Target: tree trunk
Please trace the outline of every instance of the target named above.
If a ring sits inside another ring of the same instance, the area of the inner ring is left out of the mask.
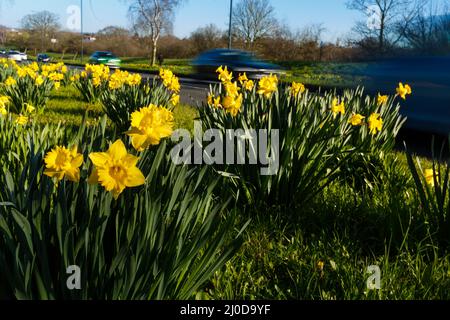
[[[152,50],[151,65],[153,68],[156,64],[157,48],[157,41],[154,41],[152,46]]]

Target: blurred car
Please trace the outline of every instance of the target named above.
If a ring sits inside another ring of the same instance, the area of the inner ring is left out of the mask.
[[[90,57],[89,62],[92,64],[100,64],[105,65],[111,68],[120,68],[121,60],[113,54],[111,52],[103,51],[97,51]]]
[[[362,69],[358,71],[365,76],[365,80],[360,85],[364,87],[369,94],[374,95],[380,92],[392,92],[393,88],[396,88],[401,81],[406,82],[412,87],[413,94],[406,99],[401,101],[400,114],[408,118],[404,128],[436,134],[448,137],[450,133],[450,55],[434,56],[420,55],[415,56],[388,58],[369,63]]]
[[[38,62],[46,63],[50,62],[51,58],[46,54],[38,54],[37,59]]]
[[[14,61],[19,62],[26,61],[27,59],[27,55],[18,51],[9,51],[7,54],[7,58]]]
[[[259,79],[264,76],[272,74],[280,75],[284,75],[285,71],[280,66],[259,60],[252,54],[248,52],[237,50],[219,49],[215,49],[203,53],[194,60],[192,64],[197,74],[202,77],[217,78],[216,70],[221,66],[227,66],[229,71],[231,71],[236,75],[246,73],[249,79]]]

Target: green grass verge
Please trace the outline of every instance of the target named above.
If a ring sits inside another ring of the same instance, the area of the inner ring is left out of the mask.
[[[61,123],[68,126],[73,126],[75,127],[80,125],[85,114],[88,110],[88,124],[95,124],[104,114],[101,103],[93,104],[89,104],[83,101],[81,96],[75,88],[71,87],[62,87],[59,91],[54,90],[43,113],[35,116],[35,120],[39,123],[52,123],[56,124]],[[198,117],[198,113],[195,108],[187,105],[179,105],[174,109],[175,123],[175,128],[186,128],[192,131],[193,129],[193,122],[196,117]]]
[[[404,154],[392,154],[385,165],[394,168],[389,179],[368,194],[359,193],[342,181],[333,184],[305,208],[288,211],[282,208],[269,208],[249,213],[254,217],[245,235],[246,241],[241,250],[212,280],[199,297],[209,299],[313,299],[317,300],[414,299],[450,299],[450,254],[432,240],[432,236],[420,229],[426,222],[420,213],[419,204]],[[366,268],[374,265],[379,266],[381,273],[381,290],[367,290],[367,280],[371,277]]]

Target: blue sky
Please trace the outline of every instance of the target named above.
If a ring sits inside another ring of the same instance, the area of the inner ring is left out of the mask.
[[[311,23],[322,23],[327,30],[325,37],[328,40],[333,40],[346,34],[361,16],[358,12],[348,10],[345,5],[346,0],[270,0],[276,10],[277,18],[290,26],[295,30]],[[183,37],[187,36],[198,27],[213,23],[222,29],[227,29],[227,23],[229,8],[229,0],[188,0],[177,10],[174,32],[176,36]],[[0,16],[0,24],[15,27],[20,26],[21,17],[27,14],[43,10],[48,10],[54,12],[60,16],[62,25],[65,26],[68,15],[65,10],[71,5],[79,5],[80,0],[0,0],[3,4]],[[128,26],[126,0],[84,0],[84,12],[85,30],[92,32],[109,25]]]

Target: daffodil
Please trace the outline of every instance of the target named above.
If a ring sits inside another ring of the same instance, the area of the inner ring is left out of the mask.
[[[121,193],[127,188],[137,187],[145,184],[145,178],[144,176],[137,166],[139,158],[128,153],[123,142],[119,140],[112,144],[107,152],[95,153],[90,154],[89,157],[94,165],[95,167],[89,179],[89,183],[92,184],[98,183],[106,189],[106,191],[111,192],[116,200],[117,200]]]
[[[426,169],[425,172],[424,177],[425,175],[425,179],[428,185],[432,187],[435,187],[435,181],[436,175],[433,169]]]
[[[19,125],[23,125],[22,126],[27,124],[28,122],[28,117],[24,116],[20,114],[17,118],[16,117],[15,123]]]
[[[126,80],[127,84],[131,86],[135,86],[140,84],[142,80],[142,78],[139,74],[135,73],[136,74],[129,75]]]
[[[369,130],[372,135],[375,135],[382,130],[383,126],[383,121],[380,114],[376,113],[373,113],[369,118],[368,120]]]
[[[180,95],[176,94],[173,94],[171,97],[170,102],[173,106],[177,106],[180,102]]]
[[[171,136],[173,132],[174,120],[174,116],[172,112],[167,109],[162,107],[158,107],[154,105],[150,105],[150,106],[142,108],[131,115],[131,130],[126,133],[132,138],[133,147],[138,151],[143,151],[150,146],[159,144],[162,138],[166,138]]]
[[[238,80],[239,81],[241,85],[243,85],[250,80],[248,78],[245,72],[244,74],[240,74]]]
[[[0,107],[6,107],[6,105],[8,105],[10,101],[10,98],[7,96],[0,96]]]
[[[240,94],[236,97],[237,96],[228,96],[224,97],[221,104],[224,109],[234,117],[240,112],[242,106],[243,98],[242,94]]]
[[[406,100],[406,96],[412,94],[412,90],[410,86],[407,84],[403,85],[403,83],[399,83],[399,85],[396,90],[397,91],[397,95],[399,96],[404,100]]]
[[[323,261],[318,261],[317,264],[317,269],[322,272],[324,270],[325,264]]]
[[[238,96],[240,89],[237,84],[237,82],[228,82],[223,86],[225,86],[225,90],[227,95],[230,96],[234,97]]]
[[[339,113],[343,115],[344,113],[345,115],[345,104],[342,100],[341,104],[337,98],[334,98],[332,102],[332,106],[331,109],[334,115],[335,118]]]
[[[54,72],[50,74],[49,74],[48,78],[53,81],[56,82],[62,81],[64,79],[64,75],[59,73]]]
[[[36,87],[37,86],[41,86],[44,82],[44,80],[42,76],[38,76],[35,80]]]
[[[363,119],[364,121],[365,117],[359,114],[353,114],[350,119],[349,122],[352,126],[361,126],[363,123]]]
[[[305,84],[293,82],[290,88],[291,93],[294,97],[298,97],[300,94],[304,93],[306,89],[304,85]]]
[[[226,65],[224,69],[223,66],[221,66],[215,71],[219,74],[218,78],[221,82],[226,83],[231,82],[233,78],[233,73],[228,71],[228,67]]]
[[[97,76],[93,76],[92,81],[93,86],[96,87],[100,87],[102,83],[102,82],[101,78]]]
[[[269,75],[271,76],[266,76],[262,78],[259,82],[258,94],[261,95],[265,95],[263,96],[267,99],[271,98],[272,94],[276,92],[278,89],[278,79],[276,75]]]
[[[80,178],[80,168],[83,163],[83,158],[82,154],[79,154],[77,150],[77,146],[73,146],[70,150],[64,147],[57,146],[48,153],[44,159],[46,165],[46,169],[44,172],[44,174],[52,178],[56,178],[60,182],[65,176],[69,180],[73,182],[79,182]]]
[[[254,87],[254,82],[253,80],[249,80],[245,82],[243,86],[243,88],[247,91],[252,91]]]
[[[8,112],[6,108],[6,106],[2,105],[0,105],[0,114],[1,116],[5,116],[9,113]]]
[[[5,83],[5,85],[9,87],[12,86],[16,85],[17,83],[17,82],[14,78],[10,76],[10,77],[7,78],[4,83]]]
[[[25,68],[18,67],[16,71],[18,77],[21,78],[21,79],[26,77],[27,76],[27,72]]]
[[[387,95],[384,95],[378,94],[377,102],[379,106],[386,104],[389,98]]]
[[[213,106],[216,108],[220,108],[221,107],[220,100],[221,100],[220,96],[218,97],[214,97],[214,96],[210,94],[209,96],[208,94],[208,105]]]
[[[172,71],[171,71],[167,69],[161,69],[160,72],[160,76],[163,81],[163,85],[169,90],[176,93],[179,93],[181,88],[178,77],[175,76]]]
[[[33,113],[36,109],[33,105],[29,104],[25,104],[27,114],[28,113]]]
[[[59,90],[61,86],[61,83],[59,82],[54,82],[54,88],[57,90]]]

